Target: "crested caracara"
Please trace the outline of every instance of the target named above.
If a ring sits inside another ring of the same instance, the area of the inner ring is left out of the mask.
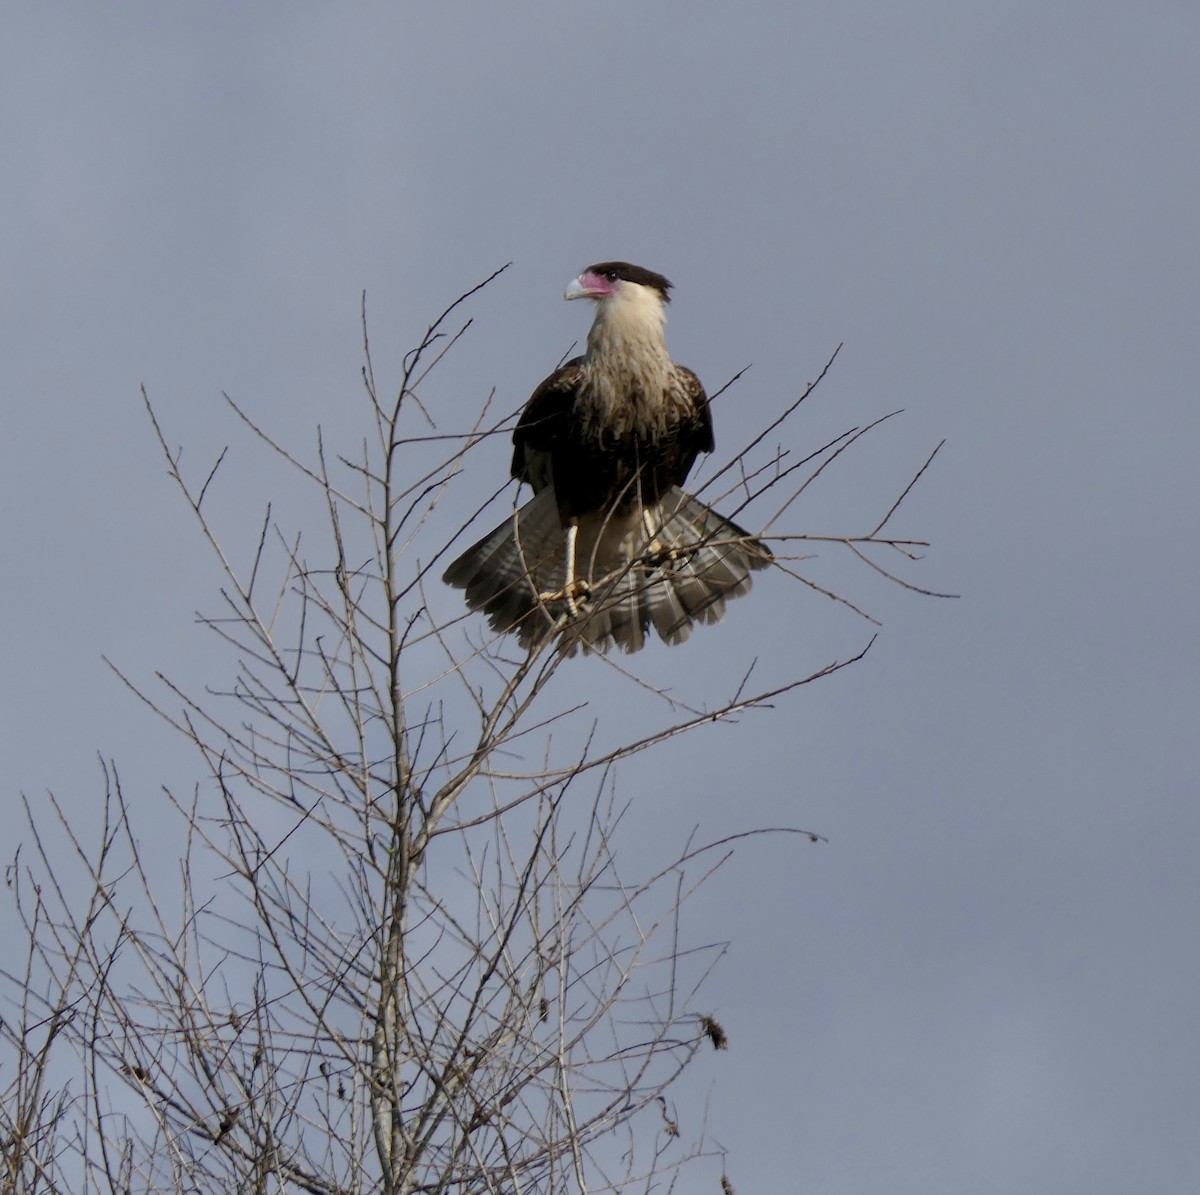
[[[695,622],[715,623],[724,613],[726,600],[750,590],[750,573],[773,561],[767,546],[681,489],[699,453],[713,451],[714,437],[707,395],[695,374],[671,360],[663,335],[671,283],[660,274],[621,261],[593,264],[568,286],[564,297],[593,299],[596,311],[585,354],[569,361],[536,387],[514,431],[513,477],[532,486],[533,498],[449,566],[444,581],[465,590],[469,607],[485,612],[496,631],[513,631],[526,648],[559,631],[568,651],[578,644],[603,652],[613,643],[630,652],[641,649],[651,624],[666,643],[684,642]]]

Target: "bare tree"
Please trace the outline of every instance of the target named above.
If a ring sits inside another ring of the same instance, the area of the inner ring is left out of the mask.
[[[191,793],[167,792],[182,834],[177,886],[167,892],[114,765],[104,766],[105,820],[98,843],[83,839],[53,797],[50,818],[29,812],[27,840],[5,873],[26,943],[4,961],[0,1125],[5,1191],[587,1192],[673,1189],[680,1166],[716,1149],[696,1101],[681,1116],[679,1077],[700,1050],[726,1048],[726,1030],[704,1009],[700,988],[723,945],[693,936],[680,917],[689,896],[728,856],[731,840],[703,844],[688,835],[645,874],[626,874],[613,845],[632,801],[615,782],[617,763],[770,701],[858,660],[867,648],[760,692],[742,675],[718,703],[702,706],[662,694],[663,719],[633,740],[609,742],[563,672],[572,641],[569,624],[525,653],[463,611],[434,582],[448,549],[434,515],[478,446],[511,430],[513,417],[484,409],[470,432],[450,435],[431,426],[436,369],[471,326],[455,319],[494,275],[447,307],[407,356],[392,398],[377,387],[363,316],[368,432],[354,458],[329,452],[321,435],[307,461],[229,402],[242,424],[319,496],[327,521],[315,549],[267,506],[247,562],[239,565],[209,512],[224,454],[203,476],[189,477],[148,399],[145,404],[172,477],[225,574],[217,611],[201,620],[233,661],[229,687],[194,695],[162,675],[155,691],[121,678],[200,753],[204,774]],[[885,531],[907,489],[870,531],[856,535],[784,535],[776,530],[797,497],[880,421],[852,430],[802,457],[774,443],[821,376],[708,480],[740,515],[773,507],[756,525],[778,548],[777,569],[822,594],[794,556],[806,540],[832,540],[896,581],[886,556],[912,561],[923,546]],[[629,686],[646,686],[621,660],[595,656],[565,666],[607,671]]]

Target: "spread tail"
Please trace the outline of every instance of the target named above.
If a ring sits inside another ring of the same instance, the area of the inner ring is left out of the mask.
[[[572,619],[563,590],[566,580],[566,539],[552,485],[547,487],[451,564],[443,577],[448,585],[464,589],[468,606],[485,614],[496,632],[514,632],[525,649],[561,630],[565,650],[572,654],[580,642],[586,650],[606,651],[614,643],[629,653],[642,649],[650,626],[669,645],[686,641],[695,623],[716,623],[724,614],[726,601],[750,590],[751,572],[768,566],[774,558],[766,545],[701,502],[672,486],[655,506],[622,515],[594,514],[579,520],[575,574],[584,587],[574,601],[580,613]]]

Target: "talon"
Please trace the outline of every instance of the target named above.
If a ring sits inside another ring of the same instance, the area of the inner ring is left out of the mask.
[[[580,615],[577,597],[586,600],[590,597],[590,586],[586,580],[576,577],[576,546],[578,531],[578,519],[572,519],[566,527],[565,550],[565,581],[561,590],[539,593],[539,601],[543,603],[552,602],[566,602],[570,619]]]
[[[692,556],[694,552],[690,550],[684,550],[656,542],[649,545],[648,551],[641,556],[641,561],[646,567],[654,569],[660,568],[666,565],[674,564]]]
[[[538,603],[547,604],[565,602],[571,617],[577,617],[580,613],[579,604],[590,600],[591,588],[588,582],[582,579],[576,578],[559,590],[542,592],[537,595]]]

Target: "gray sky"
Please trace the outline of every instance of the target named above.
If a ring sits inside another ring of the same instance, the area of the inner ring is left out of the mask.
[[[672,277],[671,349],[713,388],[749,362],[754,368],[716,411],[719,447],[779,408],[846,342],[835,368],[789,435],[794,446],[904,406],[825,493],[789,513],[791,531],[859,531],[943,435],[949,446],[906,507],[900,529],[935,541],[914,581],[963,593],[958,603],[918,599],[824,555],[811,570],[867,605],[886,625],[864,663],[677,752],[678,767],[639,797],[639,827],[720,834],[753,825],[801,824],[831,838],[819,848],[776,839],[746,845],[692,906],[705,933],[733,943],[708,992],[733,1044],[694,1075],[740,1192],[1189,1192],[1200,1186],[1197,679],[1195,534],[1200,223],[1200,8],[1184,3],[815,3],[685,4],[29,5],[8,14],[0,56],[4,436],[0,439],[6,648],[5,805],[52,788],[85,819],[99,792],[95,753],[114,754],[153,817],[157,783],[186,781],[193,763],[110,677],[101,652],[137,676],[210,677],[211,647],[190,624],[217,579],[163,474],[136,391],[142,381],[195,462],[232,438],[229,510],[259,510],[255,457],[223,416],[221,388],[305,446],[316,423],[360,436],[358,300],[365,287],[382,378],[444,303],[509,259],[516,264],[479,302],[443,418],[461,427],[491,389],[514,408],[586,327],[588,312],[558,299],[567,280],[589,261],[623,256]],[[807,670],[861,647],[869,630],[770,575],[716,628],[639,658],[639,671],[682,692],[760,656],[764,679]],[[621,733],[622,691],[601,667],[595,700],[613,734]],[[464,511],[504,476],[503,448],[461,494]]]

